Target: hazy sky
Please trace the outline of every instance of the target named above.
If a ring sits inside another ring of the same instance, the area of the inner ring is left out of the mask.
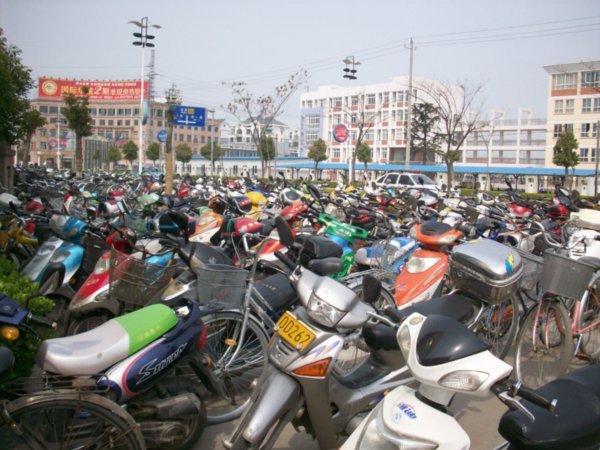
[[[509,117],[515,117],[518,107],[532,108],[535,117],[546,117],[547,79],[543,65],[600,60],[600,0],[212,0],[0,0],[0,24],[9,42],[22,49],[22,62],[32,69],[33,76],[103,79],[139,79],[141,67],[141,49],[132,45],[135,26],[126,22],[148,16],[151,23],[163,26],[156,31],[156,93],[160,95],[173,83],[183,92],[184,104],[217,108],[217,118],[226,116],[221,107],[231,99],[231,89],[221,84],[224,80],[249,82],[250,89],[257,94],[268,94],[298,69],[306,68],[311,76],[306,90],[332,84],[346,85],[341,60],[350,54],[360,61],[357,84],[382,83],[395,76],[408,74],[409,54],[405,47],[410,37],[415,40],[414,75],[449,82],[485,83],[482,98],[485,107],[504,109]],[[293,127],[299,127],[299,95],[287,107],[281,119]],[[146,50],[146,63],[151,53]]]

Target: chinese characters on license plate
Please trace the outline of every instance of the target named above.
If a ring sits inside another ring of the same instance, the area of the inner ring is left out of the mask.
[[[285,312],[278,321],[275,327],[276,332],[288,343],[293,347],[302,352],[316,337],[314,333],[299,320],[289,312]]]

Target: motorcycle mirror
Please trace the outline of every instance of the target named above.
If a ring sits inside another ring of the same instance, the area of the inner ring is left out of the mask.
[[[378,279],[371,275],[365,275],[362,280],[362,301],[368,304],[372,304],[376,302],[379,298],[381,293],[382,287],[381,283]]]
[[[308,189],[312,197],[314,197],[315,200],[320,200],[320,192],[318,188],[312,184],[308,184]]]
[[[276,227],[279,237],[280,243],[286,247],[290,247],[294,242],[294,238],[291,230],[288,224],[281,216],[277,216],[275,220]]]

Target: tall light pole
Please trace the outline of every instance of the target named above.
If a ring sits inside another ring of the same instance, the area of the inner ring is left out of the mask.
[[[599,155],[600,149],[600,119],[596,124],[596,138],[595,161],[595,177],[594,192],[594,196],[597,197],[598,193],[598,184],[600,153]]]
[[[210,140],[211,160],[211,176],[215,175],[214,174],[214,137],[215,136],[209,136]],[[211,114],[211,130],[213,134],[214,135],[214,116],[215,110],[213,109],[208,110]]]
[[[409,61],[409,78],[408,85],[407,108],[406,123],[406,142],[405,149],[406,147],[405,164],[405,170],[410,170],[411,137],[412,117],[412,102],[413,86],[412,88],[413,80],[413,59],[414,45],[413,40],[411,37],[409,47],[410,52]]]
[[[345,65],[343,78],[349,79],[349,81],[358,79],[356,75],[357,71],[356,66],[361,64],[361,62],[355,60],[355,56],[348,56],[342,61]],[[348,178],[350,183],[354,183],[354,157],[357,149],[355,145],[355,147],[350,158],[348,166],[349,176]],[[363,104],[363,112],[364,110],[364,102]],[[364,101],[364,95],[363,97],[363,103]]]
[[[152,40],[156,37],[148,34],[148,28],[150,27],[160,29],[160,25],[148,23],[148,17],[144,17],[139,21],[128,21],[140,28],[140,32],[133,33],[133,36],[138,39],[132,43],[135,46],[141,46],[142,50],[141,65],[141,79],[140,102],[139,141],[139,154],[138,158],[139,162],[139,173],[142,174],[144,159],[144,113],[143,109],[144,103],[144,69],[145,47],[156,47],[153,43],[147,41]]]

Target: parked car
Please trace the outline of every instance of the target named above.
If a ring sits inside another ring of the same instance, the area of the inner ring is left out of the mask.
[[[403,173],[395,172],[390,172],[379,177],[375,182],[377,186],[384,187],[413,188],[411,189],[427,189],[435,191],[439,191],[441,188],[430,178],[428,176],[421,173],[411,173],[407,172]]]

